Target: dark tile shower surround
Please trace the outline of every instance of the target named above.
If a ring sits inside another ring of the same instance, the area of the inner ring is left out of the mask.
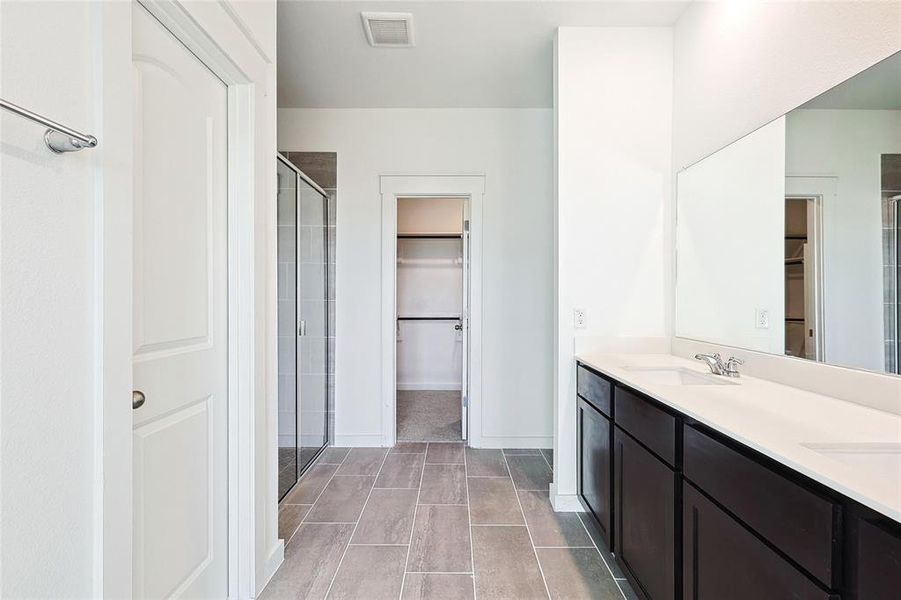
[[[264,592],[262,598],[434,599],[471,598],[489,599],[568,598],[631,599],[635,596],[603,547],[599,550],[578,513],[554,513],[547,494],[553,466],[550,451],[470,449],[459,443],[402,443],[389,450],[381,448],[327,449],[280,506],[279,536],[286,540],[285,561]]]

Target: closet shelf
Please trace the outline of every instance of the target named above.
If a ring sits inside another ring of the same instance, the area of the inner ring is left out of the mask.
[[[462,264],[462,257],[455,257],[453,258],[420,259],[415,259],[397,258],[397,264],[402,265],[457,265]]]

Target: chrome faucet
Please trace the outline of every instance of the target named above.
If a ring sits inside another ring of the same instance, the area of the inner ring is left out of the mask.
[[[695,359],[705,362],[714,375],[733,377],[740,377],[740,373],[737,366],[743,365],[744,361],[735,357],[731,357],[724,362],[720,354],[716,353],[704,354],[700,353],[695,355]]]

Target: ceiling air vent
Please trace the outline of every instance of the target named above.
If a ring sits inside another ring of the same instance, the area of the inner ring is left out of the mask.
[[[408,13],[378,12],[362,12],[361,15],[365,32],[370,45],[374,47],[408,47],[414,45],[412,14]]]

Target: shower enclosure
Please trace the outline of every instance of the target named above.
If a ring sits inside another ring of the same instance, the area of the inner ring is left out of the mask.
[[[327,370],[328,364],[328,258],[327,196],[321,188],[282,156],[277,156],[278,192],[277,200],[278,320],[278,490],[280,501],[328,442]]]

